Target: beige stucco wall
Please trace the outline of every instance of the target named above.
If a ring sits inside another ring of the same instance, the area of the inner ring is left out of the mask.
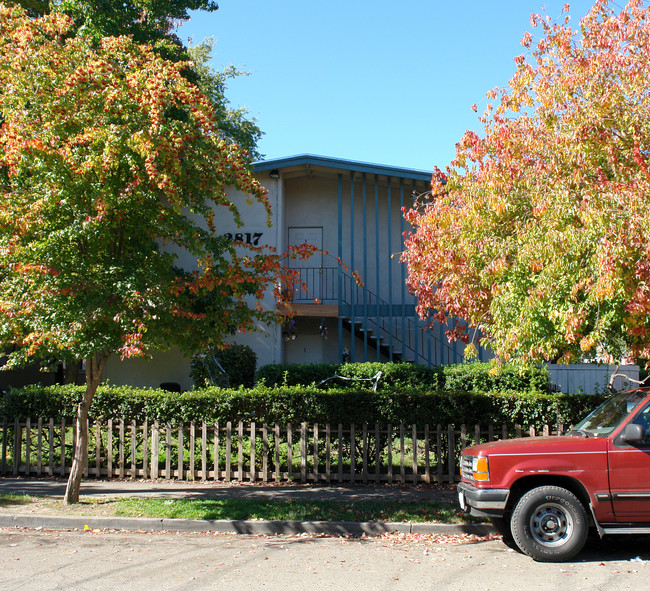
[[[138,358],[121,361],[117,355],[109,360],[105,373],[107,384],[157,388],[164,382],[178,382],[183,390],[191,389],[192,385],[190,377],[190,362],[177,348],[167,352],[155,352],[150,359]]]
[[[241,235],[244,242],[249,237],[251,242],[258,239],[260,245],[264,244],[277,247],[281,244],[281,235],[279,221],[281,193],[281,183],[262,175],[261,180],[269,192],[269,199],[273,211],[272,226],[268,227],[266,210],[258,203],[248,203],[245,195],[232,189],[228,191],[228,196],[238,207],[244,223],[242,227],[237,227],[232,215],[225,207],[217,207],[215,221],[217,232],[221,234]],[[189,359],[183,356],[177,348],[169,352],[152,352],[152,359],[133,359],[121,361],[117,355],[109,360],[105,374],[106,379],[112,384],[148,387],[157,387],[164,382],[178,382],[184,390],[191,389],[192,385],[189,373],[190,365]],[[228,340],[233,343],[248,345],[258,354],[258,365],[281,361],[280,330],[277,326],[258,325],[259,332],[255,334],[238,334]],[[182,248],[167,246],[169,250],[177,255],[177,265],[187,269],[196,268],[195,260]],[[268,309],[274,309],[275,303],[270,292],[262,305]]]

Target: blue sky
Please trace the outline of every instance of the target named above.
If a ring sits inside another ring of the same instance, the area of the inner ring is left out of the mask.
[[[482,130],[471,105],[477,103],[481,113],[486,103],[485,92],[496,86],[505,86],[514,71],[514,57],[524,52],[519,42],[524,32],[530,31],[530,13],[543,11],[554,19],[560,16],[565,0],[404,0],[392,3],[386,0],[219,0],[220,9],[213,13],[194,13],[192,19],[181,27],[179,36],[197,42],[209,36],[215,39],[213,66],[218,69],[232,64],[251,73],[230,82],[228,95],[233,105],[247,107],[265,133],[258,147],[267,159],[306,153],[426,170],[447,165],[455,154],[455,144],[467,129]],[[573,27],[592,5],[592,0],[569,1]]]

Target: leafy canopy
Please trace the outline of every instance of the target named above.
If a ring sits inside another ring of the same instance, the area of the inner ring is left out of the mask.
[[[66,14],[72,18],[68,34],[82,36],[97,45],[104,37],[127,35],[137,43],[150,45],[162,57],[169,60],[187,62],[182,72],[187,79],[196,84],[211,101],[216,113],[216,124],[223,139],[237,143],[245,150],[249,161],[261,158],[256,146],[262,134],[254,118],[250,118],[245,108],[232,108],[225,94],[227,81],[232,78],[247,74],[230,65],[222,71],[214,71],[209,64],[214,43],[208,39],[191,48],[187,48],[175,32],[180,23],[189,20],[191,10],[216,11],[219,5],[211,0],[103,0],[99,2],[92,0],[15,0],[7,3],[22,6],[30,16],[35,17],[55,12]]]
[[[241,215],[226,189],[237,189],[271,213],[265,190],[255,180],[239,147],[221,139],[211,102],[181,74],[185,64],[163,60],[156,52],[125,37],[103,38],[98,45],[81,36],[69,37],[73,19],[57,12],[37,19],[27,18],[20,10],[0,6],[0,111],[4,117],[0,130],[0,344],[16,346],[7,366],[24,362],[29,356],[84,359],[117,351],[125,358],[176,345],[189,354],[208,344],[219,345],[226,336],[238,330],[252,330],[258,321],[268,321],[272,316],[254,305],[283,273],[281,255],[244,245],[234,245],[215,232],[215,216],[230,216],[241,225]],[[194,262],[182,270],[178,265],[178,254]]]
[[[492,102],[480,119],[484,125],[483,136],[468,131],[457,146],[457,156],[446,174],[437,170],[432,181],[432,193],[425,202],[405,215],[414,226],[403,259],[408,264],[408,284],[418,297],[418,311],[424,318],[434,313],[441,322],[452,314],[479,328],[488,343],[500,357],[570,361],[585,357],[620,358],[627,353],[650,358],[650,219],[647,215],[650,191],[650,8],[635,0],[618,12],[607,0],[598,0],[576,29],[569,27],[568,4],[560,23],[536,14],[530,18],[534,30],[541,33],[537,39],[527,32],[521,41],[527,53],[515,58],[516,70],[507,88],[487,93]]]
[[[73,18],[72,28],[77,32],[98,42],[104,37],[112,36],[129,35],[138,43],[143,43],[159,47],[167,46],[168,51],[177,51],[183,47],[179,39],[172,34],[177,22],[189,20],[189,10],[216,11],[219,5],[211,0],[103,0],[99,2],[95,0],[14,0],[7,3],[19,5],[26,9],[31,17],[37,17],[56,12],[64,13]]]

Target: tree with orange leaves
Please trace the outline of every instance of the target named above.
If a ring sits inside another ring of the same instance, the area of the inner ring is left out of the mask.
[[[21,10],[0,6],[0,285],[0,344],[9,352],[6,369],[33,359],[86,359],[86,392],[78,408],[74,459],[65,499],[69,504],[77,501],[87,446],[87,414],[109,356],[134,357],[176,345],[189,355],[207,345],[218,346],[236,330],[253,330],[259,321],[273,321],[273,314],[255,306],[270,286],[283,282],[283,256],[251,245],[233,244],[215,231],[215,215],[230,216],[241,225],[241,215],[225,189],[236,188],[271,213],[265,190],[254,178],[239,147],[220,138],[211,102],[181,74],[185,64],[165,61],[148,46],[137,45],[128,37],[108,37],[95,44],[81,36],[70,36],[71,18],[56,13],[35,19],[28,18]],[[178,268],[176,254],[180,252],[194,260],[192,268]]]
[[[569,5],[565,5],[561,22],[539,15],[531,16],[532,31],[541,33],[536,40],[530,32],[522,38],[525,54],[515,58],[516,70],[507,88],[488,92],[490,103],[481,119],[485,133],[467,132],[457,146],[457,155],[449,170],[433,174],[432,191],[423,204],[405,214],[415,229],[408,238],[404,259],[409,269],[408,285],[417,294],[419,315],[445,321],[449,314],[461,318],[484,335],[484,341],[503,359],[574,361],[585,358],[620,359],[627,354],[650,359],[650,92],[650,10],[639,0],[631,0],[622,11],[606,0],[599,0],[575,30],[569,24]]]

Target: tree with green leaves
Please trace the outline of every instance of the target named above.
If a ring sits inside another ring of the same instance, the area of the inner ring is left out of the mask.
[[[239,147],[222,139],[211,102],[181,74],[186,64],[165,60],[148,46],[136,44],[128,37],[107,37],[96,43],[86,37],[69,35],[75,21],[59,12],[35,19],[27,17],[20,9],[0,6],[0,208],[0,346],[10,352],[6,369],[36,359],[86,360],[86,391],[77,411],[74,461],[64,501],[77,502],[87,446],[87,414],[107,360],[113,355],[129,358],[176,346],[189,355],[208,346],[218,346],[237,330],[254,330],[256,323],[273,321],[273,314],[256,305],[271,287],[282,283],[283,266],[282,256],[257,247],[233,244],[215,231],[215,216],[231,215],[235,223],[242,224],[241,214],[226,190],[232,186],[271,213],[265,191],[254,178]],[[194,262],[179,268],[178,253]]]
[[[599,0],[574,30],[566,13],[558,22],[539,15],[531,17],[539,37],[527,32],[521,41],[526,53],[515,58],[516,71],[506,89],[490,91],[481,134],[468,131],[459,143],[452,169],[434,173],[431,193],[421,206],[406,213],[414,228],[406,243],[405,261],[409,272],[408,284],[418,297],[418,313],[444,323],[449,316],[460,317],[483,334],[486,343],[503,359],[575,361],[587,357],[619,360],[627,354],[650,359],[650,219],[648,215],[650,188],[650,58],[650,9],[639,0],[632,0],[622,9],[608,0]],[[467,340],[472,336],[457,328],[450,336]]]
[[[126,35],[131,36],[135,42],[154,46],[160,52],[165,47],[177,58],[182,56],[185,47],[173,33],[177,23],[190,19],[189,10],[200,10],[210,12],[218,10],[218,4],[212,0],[104,0],[100,1],[94,0],[13,0],[7,4],[23,6],[31,17],[38,17],[57,12],[66,14],[73,19],[70,30],[74,34],[82,33],[86,37],[98,42],[104,37]]]
[[[188,48],[176,34],[177,25],[190,19],[190,11],[212,12],[218,10],[218,4],[211,0],[167,0],[163,1],[141,0],[104,0],[100,2],[89,0],[16,0],[8,3],[22,6],[33,18],[56,12],[65,14],[73,18],[68,35],[81,35],[96,45],[105,37],[127,35],[136,43],[150,45],[162,58],[186,64],[181,74],[198,86],[210,100],[217,114],[217,126],[222,137],[228,141],[238,143],[249,162],[261,158],[256,146],[262,134],[255,119],[250,117],[245,108],[233,108],[226,96],[227,80],[247,74],[230,65],[222,71],[214,71],[209,65],[214,43],[208,39]]]

